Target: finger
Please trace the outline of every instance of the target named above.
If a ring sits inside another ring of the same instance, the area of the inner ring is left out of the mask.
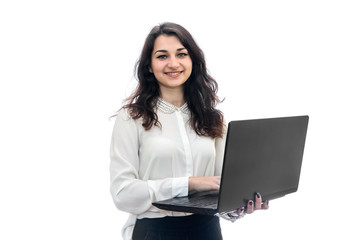
[[[262,207],[262,198],[260,193],[256,193],[255,200],[255,210],[261,209]]]
[[[269,209],[269,201],[268,200],[266,201],[262,204],[262,209],[266,209],[264,210]]]
[[[210,179],[209,184],[211,189],[209,190],[219,190],[220,188],[220,178],[219,176],[216,176],[209,178]]]
[[[245,211],[245,207],[242,207],[240,213],[241,214],[238,216],[243,217],[246,215]]]
[[[240,208],[237,209],[237,214],[240,215],[244,207],[242,207]]]
[[[249,200],[247,205],[246,212],[248,214],[250,214],[254,212],[254,204],[253,200]]]
[[[246,213],[245,212],[245,207],[240,207],[242,208],[237,209],[237,215],[241,217],[244,217]]]
[[[218,185],[220,186],[221,182],[221,180],[220,176],[217,176],[216,180]]]

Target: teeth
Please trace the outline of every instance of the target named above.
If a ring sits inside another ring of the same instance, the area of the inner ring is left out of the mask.
[[[176,72],[174,73],[168,73],[166,74],[174,76],[180,74],[180,72]]]

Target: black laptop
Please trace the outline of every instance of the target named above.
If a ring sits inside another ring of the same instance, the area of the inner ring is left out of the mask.
[[[284,196],[297,191],[298,187],[304,148],[309,117],[307,116],[289,117],[233,121],[229,122],[228,126],[221,181],[220,190],[216,192],[206,192],[191,194],[186,197],[179,197],[153,203],[154,206],[164,210],[213,215],[217,213],[229,212],[238,208],[246,205],[249,200],[254,198],[256,192],[261,193],[263,200],[270,200]]]

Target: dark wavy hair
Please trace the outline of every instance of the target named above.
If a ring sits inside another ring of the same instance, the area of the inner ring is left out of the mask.
[[[161,35],[174,36],[178,38],[182,44],[187,50],[192,61],[192,72],[189,78],[184,84],[184,99],[191,113],[190,124],[197,134],[201,136],[222,137],[224,133],[224,122],[223,113],[215,108],[218,103],[221,102],[217,95],[218,85],[216,81],[208,74],[205,60],[203,52],[199,47],[189,32],[184,28],[178,24],[166,22],[154,27],[147,36],[140,57],[135,66],[134,73],[138,80],[138,84],[132,95],[125,100],[126,104],[123,108],[128,109],[130,116],[134,119],[138,119],[142,118],[144,128],[148,130],[155,125],[161,127],[156,111],[157,100],[160,95],[159,85],[153,73],[150,72],[151,66],[151,56],[156,38]]]

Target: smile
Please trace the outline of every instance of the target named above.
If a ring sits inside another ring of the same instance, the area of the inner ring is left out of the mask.
[[[164,73],[167,75],[174,78],[177,77],[183,73],[183,71],[180,71],[176,72],[170,72]]]

